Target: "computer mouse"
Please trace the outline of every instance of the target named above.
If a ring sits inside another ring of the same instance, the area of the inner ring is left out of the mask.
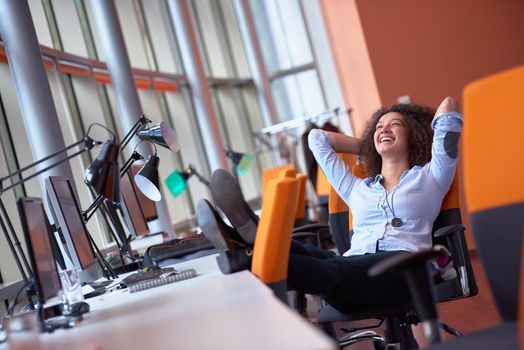
[[[66,315],[71,316],[79,316],[89,312],[91,306],[87,303],[82,301],[83,302],[78,302],[73,304],[69,306],[68,311]]]

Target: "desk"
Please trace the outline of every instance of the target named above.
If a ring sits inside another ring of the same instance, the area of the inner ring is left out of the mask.
[[[195,278],[133,294],[121,292],[102,296],[94,300],[89,300],[92,309],[80,326],[74,329],[57,331],[52,334],[41,335],[42,349],[129,349],[243,349],[335,349],[336,345],[326,336],[307,321],[283,304],[273,295],[272,291],[248,271],[244,271],[229,275],[224,275],[219,272],[215,261],[215,254],[175,265],[177,269],[195,268],[200,275]]]

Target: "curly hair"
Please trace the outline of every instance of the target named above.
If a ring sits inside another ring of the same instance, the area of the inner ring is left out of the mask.
[[[376,126],[383,115],[392,112],[396,112],[404,116],[409,128],[409,139],[408,144],[409,154],[408,156],[410,168],[416,165],[422,166],[431,160],[431,147],[433,135],[433,131],[431,127],[431,122],[435,112],[432,108],[414,104],[396,104],[388,108],[381,108],[374,113],[369,121],[361,139],[361,143],[359,155],[359,159],[361,163],[365,164],[365,170],[368,176],[374,177],[381,172],[382,162],[382,158],[375,148],[374,137]]]

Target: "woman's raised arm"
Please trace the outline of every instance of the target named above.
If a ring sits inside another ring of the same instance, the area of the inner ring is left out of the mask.
[[[437,110],[433,119],[434,120],[440,115],[452,112],[458,112],[459,110],[458,102],[451,97],[447,96],[441,103],[437,109]]]
[[[327,132],[332,141],[333,147],[336,153],[341,153],[358,154],[360,149],[360,139],[350,136],[338,133]]]

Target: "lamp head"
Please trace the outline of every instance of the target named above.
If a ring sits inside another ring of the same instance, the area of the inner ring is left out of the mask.
[[[180,147],[178,141],[175,131],[165,122],[163,121],[147,129],[139,131],[137,135],[143,140],[147,140],[176,152],[179,151]]]
[[[186,190],[187,186],[187,182],[190,177],[195,173],[193,169],[190,165],[190,167],[182,171],[175,170],[165,179],[165,183],[168,188],[174,197],[177,197]]]
[[[158,175],[159,158],[155,155],[150,155],[144,165],[135,176],[134,179],[135,183],[139,189],[145,196],[154,201],[161,201],[161,194],[159,188],[159,173]]]
[[[91,186],[97,194],[101,195],[110,201],[116,203],[120,202],[120,179],[118,159],[119,147],[114,141],[106,141],[103,145],[101,150],[98,156],[87,169],[85,173],[85,183]]]
[[[242,175],[244,175],[248,170],[253,160],[253,156],[251,154],[247,153],[242,153],[233,151],[226,148],[224,151],[225,151],[225,155],[231,160],[234,165],[235,169],[236,172]]]

